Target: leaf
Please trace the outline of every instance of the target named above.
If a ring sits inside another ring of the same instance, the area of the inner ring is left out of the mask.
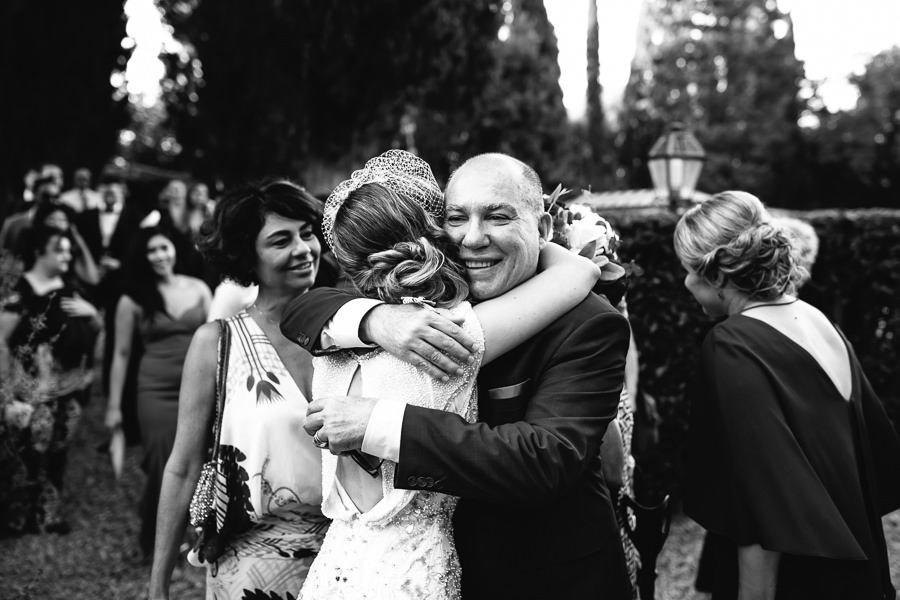
[[[587,243],[581,250],[578,255],[589,258],[593,258],[596,251],[597,244],[597,240],[593,240]]]
[[[283,396],[279,392],[275,386],[268,382],[260,380],[257,384],[257,402],[259,403],[263,401],[274,402],[283,400]]]
[[[267,371],[266,374],[269,379],[276,384],[279,384],[280,382],[276,375],[270,371]]]

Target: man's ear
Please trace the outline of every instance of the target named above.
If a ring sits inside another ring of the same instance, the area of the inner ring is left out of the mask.
[[[552,238],[552,217],[548,212],[544,212],[539,215],[538,225],[540,238],[546,241],[550,241]]]

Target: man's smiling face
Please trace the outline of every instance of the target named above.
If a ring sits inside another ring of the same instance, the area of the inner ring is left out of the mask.
[[[520,176],[513,167],[497,169],[480,169],[463,165],[450,182],[445,195],[446,213],[444,228],[460,249],[460,258],[465,267],[472,297],[483,301],[500,295],[533,276],[537,268],[540,249],[540,219],[536,210],[520,195],[516,177]]]

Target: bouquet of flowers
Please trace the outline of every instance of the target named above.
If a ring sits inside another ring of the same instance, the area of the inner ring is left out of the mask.
[[[590,207],[579,204],[571,204],[565,207],[558,203],[559,198],[570,191],[559,185],[550,195],[545,195],[544,200],[546,209],[553,219],[552,241],[578,254],[592,259],[601,269],[601,278],[596,291],[607,295],[612,303],[616,304],[623,294],[627,285],[626,276],[627,270],[620,265],[617,250],[621,239],[608,221],[593,211]],[[609,285],[615,282],[619,285]]]
[[[565,208],[557,202],[560,197],[570,191],[559,186],[549,195],[545,196],[545,204],[553,219],[553,236],[552,241],[574,252],[592,259],[599,256],[604,256],[615,261],[617,260],[616,252],[620,239],[610,223],[587,206],[579,204],[571,204]]]

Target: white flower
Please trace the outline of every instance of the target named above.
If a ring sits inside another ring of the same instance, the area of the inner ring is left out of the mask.
[[[590,243],[596,241],[594,256],[602,254],[610,254],[614,247],[611,242],[618,241],[618,237],[609,223],[586,206],[578,204],[571,204],[566,208],[573,216],[577,215],[581,218],[574,218],[571,224],[567,229],[569,248],[572,252],[579,253]]]

